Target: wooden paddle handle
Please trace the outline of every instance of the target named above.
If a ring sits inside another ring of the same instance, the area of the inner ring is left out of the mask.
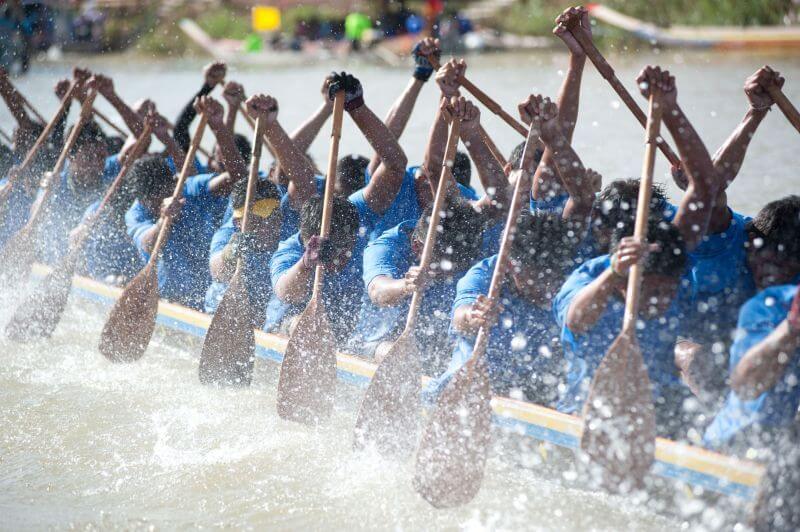
[[[339,146],[343,120],[345,94],[343,90],[336,93],[334,100],[333,113],[333,123],[325,185],[323,209],[320,233],[320,237],[324,239],[329,236],[335,190],[335,186]],[[317,299],[322,289],[324,271],[322,263],[316,265],[312,299]]]
[[[193,161],[207,124],[208,119],[205,113],[201,113],[200,121],[193,137],[187,153],[177,182],[172,197],[172,202],[179,201],[183,196],[183,189],[188,176],[190,167],[193,166]],[[164,221],[150,256],[148,264],[155,264],[160,258],[160,253],[168,238],[174,219],[168,216]]]
[[[94,114],[99,120],[103,122],[109,127],[124,138],[127,137],[127,133],[118,126],[111,121],[108,117],[98,110],[94,109]]]
[[[785,95],[781,89],[774,85],[769,85],[767,89],[770,95],[791,124],[800,132],[800,113]]]
[[[256,121],[250,164],[245,201],[245,208],[241,225],[241,233],[247,233],[249,229],[250,215],[258,174],[263,142],[264,125],[260,117]]]
[[[34,106],[30,102],[24,95],[20,93],[20,97],[23,103],[35,116],[42,125],[45,125],[47,122]]]
[[[451,124],[441,170],[425,240],[420,262],[420,267],[423,275],[425,275],[430,266],[438,232],[438,227],[447,192],[449,179],[452,174],[452,170],[460,135],[461,119],[454,119]],[[410,331],[414,328],[423,293],[422,288],[418,288],[413,292],[405,327],[405,331]]]
[[[256,129],[256,123],[249,114],[244,103],[241,103],[239,110],[240,114],[243,115],[246,121],[255,132]],[[265,133],[262,133],[262,139],[268,150],[277,163],[277,158],[273,149]]]
[[[482,125],[479,127],[480,133],[487,147],[492,154],[494,158],[501,167],[501,168],[505,168],[507,161],[501,152],[491,138]]]
[[[499,250],[487,297],[491,300],[497,301],[507,272],[513,238],[516,231],[516,223],[523,206],[523,202],[527,202],[529,195],[531,177],[527,170],[523,168],[516,171],[518,173]],[[488,343],[489,333],[492,325],[481,326],[478,332],[470,361],[470,372],[485,353]],[[540,137],[539,120],[534,119],[528,132],[525,148],[523,152],[522,161],[525,161],[528,150],[535,149]]]
[[[660,90],[656,87],[652,87],[649,102],[649,110],[646,128],[645,149],[637,206],[634,234],[635,239],[646,243],[650,206],[656,150],[659,140],[659,134],[662,115],[661,96]],[[629,334],[634,334],[644,267],[636,263],[630,269],[626,293],[625,312],[622,332]]]
[[[581,46],[586,54],[603,78],[607,80],[613,89],[625,104],[642,126],[646,128],[648,118],[629,92],[617,77],[614,70],[593,43],[584,33],[577,31],[571,33]],[[680,158],[663,139],[659,144],[659,148],[673,166],[681,166]]]
[[[515,119],[501,107],[498,103],[463,76],[458,76],[458,83],[469,92],[479,101],[493,113],[497,115],[502,119],[510,126],[524,137],[528,136],[528,129],[521,123]],[[437,59],[431,56],[427,56],[429,61],[436,71],[441,67]]]

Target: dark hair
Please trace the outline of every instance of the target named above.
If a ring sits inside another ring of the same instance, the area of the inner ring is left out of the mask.
[[[266,179],[256,179],[254,201],[267,198],[272,198],[280,200],[280,196],[277,187],[271,182]],[[234,209],[238,209],[244,206],[246,199],[247,185],[248,179],[244,178],[237,181],[233,186],[230,195],[230,200]]]
[[[83,149],[88,148],[101,147],[105,153],[107,150],[106,137],[104,133],[97,123],[92,120],[84,124],[79,133],[73,145],[70,150],[69,155],[73,156]],[[77,126],[73,125],[70,131]]]
[[[525,140],[519,144],[515,146],[510,155],[508,161],[511,165],[513,170],[517,170],[521,168],[522,160],[526,143]],[[537,148],[534,155],[534,160],[537,167],[543,155],[543,151]]]
[[[443,209],[437,229],[438,234],[432,255],[433,261],[437,262],[445,258],[453,264],[454,271],[460,271],[472,265],[479,257],[482,247],[485,224],[483,216],[475,211],[468,203],[459,198]],[[429,205],[417,221],[412,236],[421,242],[425,242],[427,235],[434,206]]]
[[[656,243],[660,245],[660,249],[649,253],[644,263],[644,274],[659,274],[674,277],[680,277],[684,272],[688,263],[688,257],[685,244],[680,232],[676,226],[664,220],[650,219],[648,223],[647,238],[648,243]],[[616,250],[623,237],[631,236],[632,232],[627,226],[623,228],[615,230],[612,237],[611,249]]]
[[[358,234],[360,224],[358,212],[355,206],[345,198],[337,196],[332,200],[332,210],[331,227],[329,238],[334,247],[351,239]],[[300,235],[303,242],[320,233],[324,200],[319,196],[314,196],[306,202],[301,211],[300,224]]]
[[[357,191],[365,185],[365,172],[369,165],[369,160],[362,156],[353,154],[340,158],[337,164],[337,174],[336,178],[340,189],[344,191],[348,194]]]
[[[234,142],[245,163],[245,164],[249,164],[251,159],[251,155],[252,149],[250,142],[247,137],[241,134],[236,133],[234,136]]]
[[[454,160],[452,170],[453,176],[458,183],[466,187],[470,187],[472,171],[470,158],[467,154],[461,151],[457,151]]]
[[[769,249],[776,252],[779,256],[790,257],[800,261],[800,195],[790,195],[780,199],[770,202],[762,208],[748,225],[749,232],[763,241],[759,249]]]
[[[122,149],[125,143],[125,139],[119,136],[106,136],[106,144],[108,153],[115,154],[119,153]]]
[[[17,157],[24,158],[27,154],[27,153],[33,146],[38,138],[44,130],[44,126],[40,124],[29,121],[25,128],[17,127],[14,132],[16,141],[14,146]],[[48,141],[52,142],[52,134],[48,139]]]
[[[597,227],[603,227],[612,233],[620,229],[623,235],[632,234],[638,200],[640,180],[635,178],[614,180],[602,189],[595,199],[592,208],[592,226]],[[650,203],[650,217],[655,220],[662,220],[669,205],[663,185],[654,182]]]
[[[9,147],[4,144],[0,144],[0,176],[5,176],[8,171],[11,167],[13,163],[13,152]]]
[[[170,194],[175,185],[174,175],[164,156],[159,154],[149,154],[141,157],[133,164],[126,178],[126,183],[130,188],[130,192],[135,198],[156,197],[165,197]]]
[[[579,241],[579,230],[575,224],[563,219],[559,214],[541,211],[533,213],[526,209],[520,213],[517,219],[516,231],[512,240],[511,257],[514,262],[527,268],[540,270],[547,269],[558,271],[564,271],[571,270],[574,265],[574,257]]]

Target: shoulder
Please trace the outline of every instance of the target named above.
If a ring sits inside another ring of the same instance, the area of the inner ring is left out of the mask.
[[[792,301],[797,291],[797,285],[778,285],[763,290],[750,299],[742,306],[739,316],[739,328],[745,330],[762,326],[773,327],[785,319],[791,306]]]
[[[212,179],[216,177],[216,174],[210,173],[198,174],[187,179],[184,186],[184,195],[189,196],[196,196],[205,194],[209,192],[209,186]]]
[[[497,263],[497,255],[493,255],[493,256],[485,258],[478,262],[469,269],[459,281],[457,285],[458,290],[466,289],[473,284],[477,282],[489,280],[490,281],[496,265]]]

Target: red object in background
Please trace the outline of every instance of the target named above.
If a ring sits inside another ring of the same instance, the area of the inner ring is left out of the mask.
[[[427,7],[430,13],[436,15],[441,14],[444,10],[444,0],[427,0]]]

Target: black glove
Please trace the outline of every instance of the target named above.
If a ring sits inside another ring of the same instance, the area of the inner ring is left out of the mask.
[[[417,43],[412,51],[412,55],[415,63],[415,68],[413,73],[413,77],[424,82],[428,81],[434,70],[434,69],[427,56],[420,54],[421,43]]]
[[[363,97],[363,89],[359,80],[350,74],[345,72],[337,73],[333,72],[331,76],[331,81],[328,91],[328,95],[331,101],[333,101],[336,93],[343,90],[345,93],[345,102],[344,106],[345,110],[350,111],[362,106],[364,102]]]

